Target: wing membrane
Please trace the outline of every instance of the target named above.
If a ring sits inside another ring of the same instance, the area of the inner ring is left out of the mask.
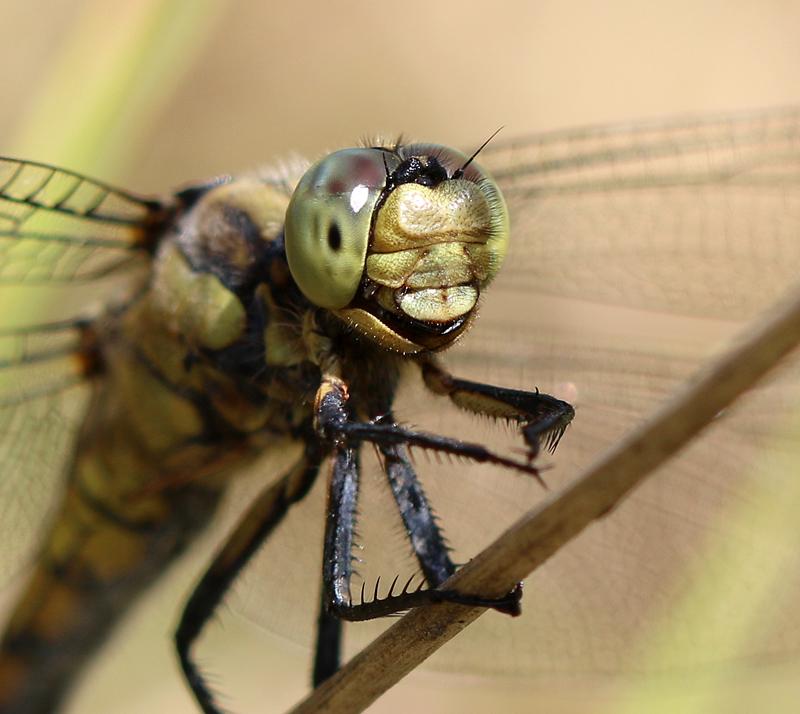
[[[3,466],[0,481],[0,534],[8,543],[0,570],[0,582],[5,582],[30,562],[40,529],[46,521],[49,505],[61,490],[64,473],[90,390],[85,375],[89,366],[84,327],[81,322],[69,321],[0,332],[0,462]],[[159,202],[143,199],[80,175],[38,163],[0,158],[0,286],[27,286],[78,283],[98,279],[140,260],[150,249],[170,208]],[[21,322],[27,312],[44,303],[46,293],[42,287],[24,291],[15,288],[3,293],[4,322]],[[98,291],[82,286],[80,296],[65,288],[59,295],[59,310],[72,314]]]
[[[87,369],[87,356],[84,347],[84,331],[82,323],[71,321],[15,330],[0,331],[0,409],[9,408],[22,402],[58,392],[82,381]]]
[[[453,356],[468,376],[568,395],[577,404],[577,416],[554,458],[548,476],[553,486],[583,468],[675,393],[709,356],[800,280],[800,114],[793,109],[712,120],[564,133],[493,149],[482,162],[498,174],[512,215],[512,240],[506,265],[474,331]],[[794,475],[798,466],[797,411],[800,400],[800,370],[796,357],[738,404],[616,511],[532,577],[526,592],[526,626],[520,638],[511,623],[500,623],[518,645],[500,667],[517,672],[645,671],[703,666],[729,659],[762,659],[800,651],[800,619],[792,603],[800,589],[800,566],[786,543],[800,544],[798,528],[764,530],[765,521],[795,523],[800,499]],[[499,516],[523,499],[512,483],[491,510]],[[462,663],[480,667],[480,661],[466,653]]]
[[[508,200],[512,218],[512,246],[500,280],[521,290],[672,312],[737,320],[753,315],[779,297],[788,284],[800,277],[798,190],[800,183],[800,114],[794,109],[706,121],[614,127],[551,135],[486,148],[479,160],[495,175]]]
[[[69,455],[89,394],[89,385],[84,376],[86,364],[81,323],[63,322],[26,329],[0,332],[0,462],[3,468],[0,483],[0,535],[7,544],[0,568],[0,583],[5,583],[30,563],[40,530],[46,522],[50,506],[61,491]]]
[[[165,204],[135,196],[72,172],[37,163],[0,158],[0,283],[25,284],[83,281],[100,278],[131,261],[131,252],[148,250],[156,226],[166,213]]]

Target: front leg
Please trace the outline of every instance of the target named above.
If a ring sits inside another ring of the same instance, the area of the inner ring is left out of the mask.
[[[459,407],[473,413],[518,422],[529,451],[528,457],[530,462],[539,454],[542,444],[552,453],[575,415],[574,408],[568,403],[546,394],[498,387],[455,378],[435,362],[433,358],[429,357],[420,364],[425,385],[434,394],[447,396]]]
[[[481,444],[454,439],[402,427],[393,422],[385,421],[384,415],[367,422],[353,421],[347,410],[348,391],[343,379],[330,375],[325,375],[316,396],[314,426],[323,441],[333,446],[339,446],[349,443],[369,442],[379,446],[404,445],[408,448],[417,448],[455,455],[479,463],[489,463],[532,475],[544,485],[537,468],[532,465],[532,456],[525,462],[506,457],[496,453]],[[541,396],[559,403],[553,397],[517,392],[530,397]],[[570,409],[570,404],[559,402]],[[514,390],[499,390],[509,392]],[[473,383],[462,382],[468,385]]]

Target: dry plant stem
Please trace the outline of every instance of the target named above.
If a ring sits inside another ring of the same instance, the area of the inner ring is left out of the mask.
[[[493,598],[502,595],[544,562],[594,520],[609,512],[627,493],[695,436],[742,393],[750,388],[785,355],[800,343],[800,293],[758,322],[756,326],[744,335],[733,349],[702,370],[679,395],[562,490],[538,505],[446,583],[443,587]],[[292,714],[330,713],[353,714],[360,712],[485,611],[481,609],[443,603],[423,607],[409,613],[292,710]]]

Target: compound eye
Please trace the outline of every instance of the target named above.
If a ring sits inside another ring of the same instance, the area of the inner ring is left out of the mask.
[[[390,174],[398,164],[397,157],[376,149],[349,149],[330,154],[313,165],[303,176],[294,192],[287,209],[285,228],[285,243],[288,262],[293,278],[306,297],[318,306],[333,310],[343,308],[351,302],[359,286],[365,265],[374,207],[386,183],[387,167]]]

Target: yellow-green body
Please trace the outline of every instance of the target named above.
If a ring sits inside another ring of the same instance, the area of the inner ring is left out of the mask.
[[[292,429],[310,417],[315,384],[304,394],[297,378],[302,352],[302,324],[281,314],[264,283],[259,287],[267,321],[267,343],[281,341],[266,352],[275,364],[262,367],[258,380],[242,379],[199,355],[204,348],[219,350],[243,342],[244,309],[239,299],[211,274],[192,271],[174,236],[164,241],[155,260],[152,278],[129,305],[94,322],[92,328],[102,366],[76,447],[64,497],[29,584],[10,621],[0,657],[0,712],[43,713],[57,705],[89,656],[136,595],[148,586],[210,521],[231,474],[256,453],[293,438]],[[282,190],[260,187],[260,210],[273,213],[278,226],[288,198]],[[215,191],[231,198],[226,185],[210,192],[194,210],[194,220],[202,226],[205,212],[214,211]],[[210,250],[224,251],[225,230],[208,236]],[[276,236],[264,233],[261,238],[269,242]]]

